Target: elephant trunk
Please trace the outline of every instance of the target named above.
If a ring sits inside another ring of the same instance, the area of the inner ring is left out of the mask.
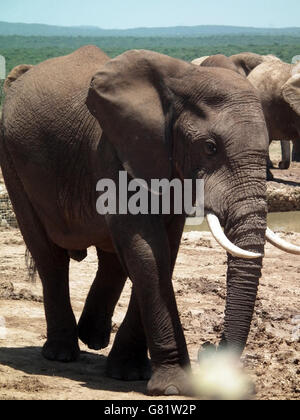
[[[262,265],[262,258],[252,259],[244,259],[228,255],[227,290],[227,296],[225,318],[225,327],[221,346],[229,347],[240,355],[244,350],[248,337],[251,325],[257,294]],[[267,209],[265,195],[265,189],[261,188],[261,195],[256,194],[249,198],[238,202],[231,207],[230,215],[225,227],[225,232],[229,239],[237,246],[245,250],[259,254],[264,255],[265,236],[267,225]]]

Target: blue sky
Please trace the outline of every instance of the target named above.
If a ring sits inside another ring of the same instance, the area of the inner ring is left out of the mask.
[[[45,0],[18,0],[6,1],[2,0],[0,7],[0,20],[9,22],[42,23],[68,26],[87,25],[98,26],[104,28],[128,28],[145,26],[150,27],[184,25],[188,26],[206,24],[229,25],[264,27],[281,27],[300,26],[300,0],[166,0]]]

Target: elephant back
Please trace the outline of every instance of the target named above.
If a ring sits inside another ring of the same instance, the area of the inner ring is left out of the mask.
[[[92,76],[109,60],[108,56],[98,48],[94,46],[85,46],[69,55],[50,59],[33,67],[10,85],[7,92],[3,108],[3,118],[6,136],[12,136],[15,140],[18,135],[26,136],[26,131],[33,133],[40,137],[47,135],[51,137],[60,135],[59,120],[64,121],[65,133],[72,136],[72,131],[78,130],[86,122],[93,119],[85,106],[85,102]],[[15,121],[26,121],[23,133],[15,130]]]

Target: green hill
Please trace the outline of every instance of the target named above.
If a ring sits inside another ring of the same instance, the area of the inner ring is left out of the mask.
[[[184,26],[160,28],[139,28],[119,30],[117,29],[103,29],[91,26],[65,27],[40,24],[32,24],[16,23],[0,22],[0,35],[5,36],[11,35],[28,36],[67,36],[96,37],[148,37],[194,37],[205,36],[228,35],[252,35],[275,36],[285,35],[294,36],[300,36],[300,28],[259,28],[245,27],[204,25],[198,26]]]

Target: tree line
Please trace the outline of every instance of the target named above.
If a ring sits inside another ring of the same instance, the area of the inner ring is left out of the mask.
[[[7,64],[7,73],[18,64],[36,64],[50,58],[68,54],[82,46],[91,44],[97,46],[107,53],[110,57],[114,57],[130,49],[148,49],[174,57],[188,61],[198,57],[220,53],[222,53],[228,56],[244,51],[249,51],[261,54],[274,54],[286,62],[290,62],[294,56],[300,54],[300,37],[292,36],[250,36],[246,35],[232,36],[217,36],[197,37],[190,38],[184,37],[172,38],[158,37],[143,38],[131,37],[46,37],[0,36],[0,55],[6,56]]]

